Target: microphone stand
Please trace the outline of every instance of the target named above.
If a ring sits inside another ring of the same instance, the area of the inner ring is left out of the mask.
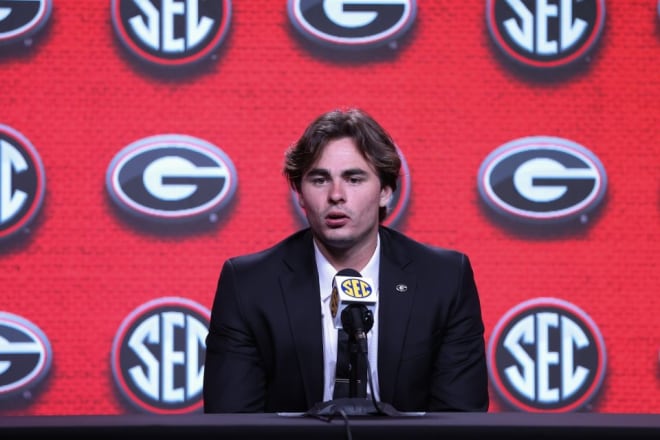
[[[361,365],[361,361],[359,357],[358,344],[353,338],[349,338],[348,344],[349,352],[349,356],[351,368],[349,372],[349,397],[353,398],[357,396],[357,390],[358,376],[360,369]]]
[[[329,419],[338,414],[345,416],[397,416],[404,415],[390,405],[384,402],[380,402],[376,399],[369,360],[366,334],[371,328],[373,324],[373,314],[363,305],[350,305],[342,311],[342,323],[349,336],[349,347],[352,367],[349,379],[349,398],[339,398],[317,403],[305,415]],[[358,365],[363,360],[366,366],[371,396],[371,400],[363,397],[357,397],[357,383]]]
[[[349,416],[405,416],[391,405],[385,402],[379,401],[375,398],[375,394],[373,386],[371,370],[367,356],[363,356],[367,366],[368,382],[370,387],[371,399],[360,397],[351,397],[334,399],[318,403],[305,413],[305,415],[321,418],[330,419],[336,415]]]

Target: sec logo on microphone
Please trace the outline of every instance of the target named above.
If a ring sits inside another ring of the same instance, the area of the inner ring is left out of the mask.
[[[357,298],[366,298],[370,296],[373,291],[370,284],[361,279],[355,278],[348,278],[350,279],[343,280],[341,284],[341,288],[343,293],[350,297]]]

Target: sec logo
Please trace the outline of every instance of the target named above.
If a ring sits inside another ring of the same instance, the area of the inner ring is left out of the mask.
[[[138,307],[125,318],[115,336],[112,347],[112,371],[115,383],[122,395],[134,408],[144,412],[159,414],[181,414],[201,411],[202,406],[202,392],[206,346],[205,341],[211,313],[205,308],[195,302],[185,298],[173,297],[162,297],[147,302]]]
[[[567,412],[585,408],[589,405],[600,388],[606,369],[606,353],[604,341],[596,324],[585,312],[567,301],[555,298],[536,298],[521,303],[507,312],[496,325],[490,338],[487,357],[491,382],[501,398],[511,407],[528,412]]]
[[[190,65],[211,57],[224,40],[228,31],[231,13],[231,2],[227,0],[158,0],[152,1],[112,0],[111,7],[112,22],[117,35],[125,47],[138,59],[156,66],[173,67]]]
[[[8,126],[0,124],[0,240],[12,237],[16,237],[22,232],[29,231],[29,226],[36,217],[41,208],[45,194],[46,178],[43,164],[37,151],[32,144],[23,134]]]
[[[363,280],[358,278],[350,278],[342,281],[341,286],[342,292],[348,296],[354,298],[366,298],[370,296],[372,292],[371,285]]]
[[[600,38],[605,20],[605,0],[486,0],[486,12],[488,29],[493,40],[497,46],[506,56],[522,65],[533,68],[555,68],[568,65],[585,58],[592,50]]]

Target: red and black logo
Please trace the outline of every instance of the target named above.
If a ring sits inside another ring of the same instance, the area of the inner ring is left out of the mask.
[[[478,173],[478,188],[483,201],[496,212],[514,220],[520,220],[532,224],[558,223],[576,219],[585,222],[587,213],[598,207],[604,197],[607,187],[607,178],[605,170],[598,158],[586,148],[572,141],[556,137],[546,136],[532,136],[514,140],[503,145],[492,152],[483,162]]]
[[[566,301],[554,298],[537,298],[522,303],[507,312],[496,325],[490,338],[488,349],[488,360],[491,382],[501,398],[513,408],[531,412],[568,412],[587,408],[601,386],[605,372],[606,362],[605,345],[599,330],[591,318],[576,306]]]
[[[39,211],[43,201],[45,190],[45,174],[42,162],[37,152],[28,139],[12,128],[4,125],[0,125],[0,240],[11,236],[26,229]]]
[[[162,414],[179,414],[199,411],[202,407],[202,391],[206,348],[205,341],[210,320],[210,311],[189,299],[174,297],[164,297],[146,303],[134,310],[122,323],[115,337],[112,348],[111,361],[114,380],[122,395],[137,409],[143,412]]]
[[[486,5],[487,24],[491,36],[497,46],[510,58],[526,66],[537,68],[553,68],[567,65],[584,58],[593,48],[599,40],[605,21],[605,0],[487,0]]]
[[[183,0],[179,1],[151,0],[138,1],[130,0],[112,0],[111,9],[114,28],[120,40],[133,55],[146,62],[162,66],[178,66],[189,65],[212,56],[224,40],[229,28],[231,12],[231,2],[227,0],[208,1],[202,0]]]
[[[8,44],[20,41],[28,42],[30,37],[36,34],[48,21],[51,15],[53,0],[2,0],[0,3],[0,44]]]
[[[34,324],[19,316],[5,312],[0,312],[0,399],[18,396],[22,396],[27,400],[32,400],[31,393],[48,375],[51,369],[53,354],[49,340],[41,330]]]
[[[362,48],[382,45],[397,39],[407,31],[415,20],[417,5],[415,0],[382,0],[378,1],[366,0],[288,0],[288,14],[293,25],[306,37],[318,43],[328,46],[343,48]]]
[[[144,138],[129,145],[117,154],[109,166],[106,176],[106,187],[113,201],[123,210],[142,219],[166,222],[177,222],[207,219],[213,223],[216,219],[219,211],[230,202],[236,192],[238,177],[233,162],[223,151],[208,142],[187,135],[167,134]]]

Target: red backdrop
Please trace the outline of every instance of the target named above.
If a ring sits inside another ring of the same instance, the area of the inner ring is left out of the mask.
[[[534,297],[560,297],[583,309],[599,327],[607,348],[607,370],[593,410],[600,412],[660,412],[659,241],[660,99],[660,36],[657,0],[608,1],[605,27],[598,45],[583,67],[563,76],[536,79],[521,74],[502,57],[488,34],[483,1],[421,0],[412,29],[392,48],[368,55],[334,53],[326,57],[301,38],[288,19],[285,1],[257,0],[232,2],[230,29],[214,60],[186,73],[156,73],[137,64],[117,39],[107,1],[58,0],[49,22],[30,47],[12,51],[0,48],[0,122],[25,134],[40,154],[47,178],[44,204],[26,236],[0,244],[1,310],[25,317],[44,331],[53,347],[53,366],[45,385],[29,404],[3,410],[11,414],[116,414],[128,411],[114,387],[109,353],[120,324],[131,311],[154,298],[180,295],[210,309],[220,268],[225,258],[271,245],[300,226],[280,170],[285,149],[317,114],[342,105],[364,107],[389,130],[407,159],[412,189],[404,217],[397,228],[421,241],[462,250],[471,257],[482,300],[487,338],[503,314],[521,302]],[[515,138],[540,134],[564,137],[588,147],[602,161],[608,176],[607,196],[600,211],[588,224],[566,233],[543,236],[522,234],[498,224],[480,203],[476,176],[483,159],[497,147]],[[135,227],[118,215],[105,189],[105,174],[111,160],[121,149],[140,138],[163,133],[183,133],[212,142],[231,157],[239,178],[236,196],[215,225],[193,231],[178,227],[175,232]],[[491,412],[505,409],[493,392]]]

